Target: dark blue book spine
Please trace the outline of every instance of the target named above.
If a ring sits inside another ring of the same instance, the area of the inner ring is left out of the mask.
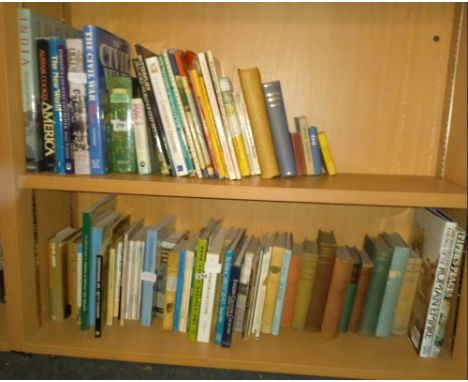
[[[262,87],[267,109],[270,127],[272,134],[276,157],[279,166],[281,177],[287,177],[296,176],[296,169],[293,149],[288,127],[286,113],[282,93],[280,81],[272,81],[274,82],[264,83]]]
[[[169,63],[170,61],[171,68],[174,75],[175,76],[180,75],[175,58],[174,53],[175,52],[171,51],[172,50],[168,51]]]
[[[63,119],[62,114],[60,87],[60,79],[58,49],[60,43],[60,39],[56,37],[52,37],[49,41],[49,48],[50,70],[52,79],[51,84],[51,90],[53,101],[54,130],[55,134],[55,168],[57,173],[61,174],[65,174],[65,155],[63,131],[63,127],[62,123]]]
[[[227,304],[226,314],[221,346],[224,347],[231,347],[233,329],[237,298],[240,275],[241,270],[240,266],[232,266],[231,277],[229,287],[229,294]]]
[[[72,144],[71,119],[69,107],[69,95],[68,82],[67,67],[68,69],[67,60],[67,53],[65,40],[60,40],[57,48],[58,58],[59,87],[60,89],[60,103],[62,114],[62,121],[63,139],[64,151],[65,173],[70,174],[74,174],[74,166]]]
[[[312,155],[315,175],[322,175],[323,171],[322,168],[321,151],[318,140],[318,132],[316,127],[311,127],[308,129],[309,133]]]

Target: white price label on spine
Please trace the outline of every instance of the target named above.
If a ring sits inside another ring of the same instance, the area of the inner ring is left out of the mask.
[[[149,282],[155,283],[157,278],[157,275],[153,273],[149,272],[142,272],[141,276],[141,280],[144,281],[151,281]]]

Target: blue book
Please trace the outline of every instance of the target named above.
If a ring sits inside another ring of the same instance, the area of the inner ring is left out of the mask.
[[[176,294],[176,298],[174,311],[173,326],[173,331],[179,331],[180,315],[180,311],[183,292],[183,286],[185,266],[186,248],[182,247],[179,253],[179,263],[178,274]]]
[[[228,249],[225,253],[224,257],[222,278],[221,285],[221,290],[217,315],[215,342],[216,344],[221,345],[223,336],[225,316],[227,305],[231,275],[234,252]]]
[[[278,81],[271,82],[262,84],[263,91],[266,107],[268,114],[269,123],[274,145],[276,157],[278,163],[281,176],[286,177],[296,176],[296,168],[294,154],[291,140],[289,132],[286,114],[280,82]]]
[[[292,254],[292,236],[291,232],[286,234],[285,246],[283,256],[283,262],[280,277],[280,281],[277,298],[272,326],[272,335],[278,335],[280,330],[280,326],[287,283],[289,272],[290,263]]]
[[[311,127],[307,130],[309,131],[310,142],[313,162],[315,175],[323,175],[322,164],[321,151],[320,146],[318,140],[318,131],[316,127]]]
[[[410,252],[410,248],[405,243],[398,233],[387,234],[385,232],[380,235],[392,249],[393,253],[382,302],[376,328],[375,335],[379,337],[385,337],[390,335],[399,295]]]
[[[150,326],[152,321],[153,301],[155,294],[155,287],[156,259],[158,250],[160,250],[160,242],[166,239],[172,231],[174,231],[176,217],[171,215],[164,218],[155,226],[148,228],[146,235],[145,247],[145,251],[143,263],[142,288],[141,295],[140,321],[143,326]]]
[[[87,89],[88,126],[89,130],[90,144],[91,173],[101,175],[108,172],[108,157],[106,126],[106,115],[108,115],[108,102],[107,77],[111,75],[116,76],[131,76],[130,46],[126,41],[101,28],[91,25],[83,26],[84,52],[87,78],[88,82]]]

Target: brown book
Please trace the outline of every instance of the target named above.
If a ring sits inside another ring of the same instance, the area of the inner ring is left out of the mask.
[[[274,148],[264,96],[260,74],[258,68],[253,68],[249,69],[239,69],[238,72],[248,114],[251,125],[258,158],[261,170],[261,174],[262,178],[272,178],[278,176],[279,172]]]
[[[373,263],[365,250],[360,250],[359,253],[362,263],[358,282],[356,294],[349,322],[348,329],[350,332],[357,333],[359,329],[360,323],[361,318],[365,303],[368,289],[373,269]]]
[[[336,255],[336,242],[333,231],[327,232],[319,230],[317,242],[318,244],[318,256],[316,272],[313,289],[308,311],[307,318],[306,328],[311,331],[320,331],[324,311],[328,293]]]
[[[323,336],[330,338],[336,337],[338,334],[342,315],[346,296],[353,270],[353,258],[346,247],[339,247],[336,251],[336,257],[329,289],[321,326],[321,332]]]
[[[296,164],[297,176],[301,176],[306,175],[306,166],[301,137],[299,132],[290,132],[291,140],[292,142],[295,161]]]
[[[294,310],[297,292],[301,270],[302,260],[302,250],[300,244],[293,244],[293,250],[290,265],[289,273],[286,288],[282,314],[281,321],[281,328],[291,328],[292,326],[294,314]]]

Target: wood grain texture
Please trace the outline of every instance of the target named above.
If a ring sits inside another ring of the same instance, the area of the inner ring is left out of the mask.
[[[9,349],[8,337],[7,326],[7,317],[6,304],[1,304],[0,302],[0,351],[8,351]]]
[[[453,4],[290,4],[223,3],[110,4],[72,3],[71,8],[71,23],[77,27],[90,23],[99,25],[125,38],[132,44],[138,42],[158,51],[163,47],[189,49],[200,51],[211,49],[220,62],[223,72],[232,78],[235,89],[240,89],[237,74],[237,68],[259,67],[264,82],[280,80],[290,129],[294,129],[294,116],[306,115],[310,123],[327,133],[338,172],[435,175],[453,17]],[[440,37],[439,43],[432,40],[435,34]]]

